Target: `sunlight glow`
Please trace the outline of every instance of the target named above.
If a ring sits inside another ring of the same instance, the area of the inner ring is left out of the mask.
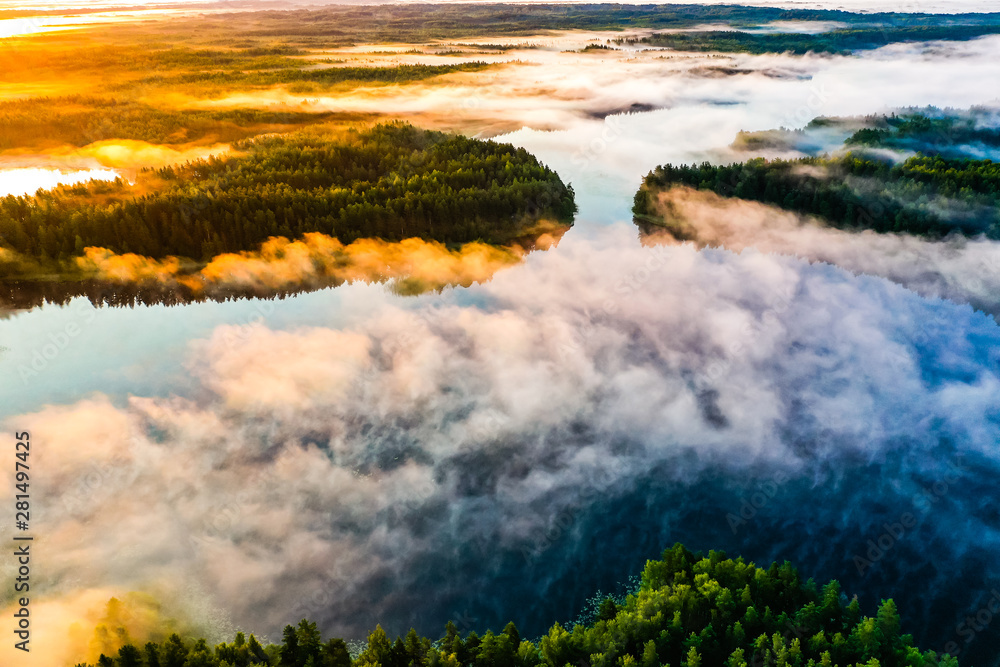
[[[33,168],[19,168],[15,169],[0,170],[0,196],[30,194],[40,189],[48,189],[58,185],[82,183],[91,180],[113,180],[119,177],[118,172],[110,169],[94,169],[81,171],[65,172],[53,169]]]

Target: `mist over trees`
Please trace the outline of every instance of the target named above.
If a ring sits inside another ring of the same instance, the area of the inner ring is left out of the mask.
[[[370,633],[363,648],[352,657],[346,642],[338,637],[324,641],[316,624],[305,619],[284,628],[281,643],[262,645],[254,636],[237,633],[233,641],[210,647],[204,639],[184,639],[174,633],[161,642],[122,646],[117,656],[101,656],[95,667],[248,667],[255,664],[282,667],[660,667],[747,667],[754,664],[778,667],[957,667],[957,659],[916,648],[910,635],[903,634],[898,610],[892,600],[883,601],[874,617],[863,616],[856,597],[848,603],[837,580],[820,588],[811,580],[804,582],[789,562],[764,569],[714,550],[702,558],[678,544],[664,551],[661,561],[647,561],[638,588],[623,598],[605,598],[584,621],[569,628],[557,623],[539,640],[523,639],[514,623],[508,623],[501,633],[471,631],[463,638],[454,623],[447,623],[443,637],[433,641],[412,631],[393,641],[379,625]]]
[[[993,13],[965,13],[946,16],[914,13],[881,12],[861,14],[840,10],[796,9],[726,5],[670,4],[504,4],[458,5],[429,3],[368,6],[337,5],[264,14],[235,12],[219,18],[232,23],[253,25],[252,35],[394,42],[488,35],[516,35],[535,34],[541,30],[585,29],[590,30],[617,30],[637,28],[691,28],[708,24],[755,27],[771,21],[835,21],[868,28],[967,26],[1000,25],[1000,15]]]
[[[879,116],[871,120],[871,127],[860,128],[845,142],[848,147],[886,148],[900,151],[914,151],[954,158],[974,156],[975,152],[986,153],[1000,149],[1000,117],[995,109],[973,108],[966,112],[951,111],[942,113],[932,109],[922,112],[911,112]]]
[[[83,146],[92,142],[110,139],[127,139],[159,144],[178,144],[210,138],[216,141],[233,141],[264,132],[293,130],[305,125],[341,119],[341,115],[333,112],[279,111],[244,108],[213,110],[157,108],[146,103],[125,98],[94,98],[83,95],[0,102],[0,151],[20,147],[68,144],[74,146]]]
[[[812,157],[790,160],[759,158],[731,165],[662,165],[650,172],[635,197],[633,212],[638,219],[654,222],[658,214],[655,202],[655,190],[674,185],[683,185],[727,196],[773,204],[790,211],[818,216],[832,226],[845,229],[869,229],[880,233],[897,232],[939,238],[955,233],[971,236],[983,234],[992,239],[1000,238],[1000,164],[987,160],[946,159],[940,156],[914,156],[898,164],[856,153],[833,158]]]
[[[964,41],[988,35],[1000,33],[1000,18],[994,24],[964,25],[886,25],[837,29],[815,34],[762,33],[727,30],[659,33],[639,39],[621,39],[619,43],[640,44],[684,51],[712,51],[754,53],[790,53],[801,55],[811,52],[848,54],[854,51],[878,48],[892,43],[940,40]]]

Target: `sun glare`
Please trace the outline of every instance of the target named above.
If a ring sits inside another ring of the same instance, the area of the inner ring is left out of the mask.
[[[120,175],[115,171],[110,169],[96,169],[68,172],[64,172],[54,169],[32,168],[17,168],[19,169],[0,170],[0,196],[30,194],[40,189],[47,189],[60,185],[73,184],[95,180],[113,180]]]

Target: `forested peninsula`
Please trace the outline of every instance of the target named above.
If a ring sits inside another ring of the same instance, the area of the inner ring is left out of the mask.
[[[297,238],[314,231],[347,243],[366,237],[392,241],[414,238],[454,245],[477,241],[503,246],[529,235],[540,219],[570,225],[576,210],[572,188],[525,150],[505,144],[422,130],[402,122],[330,135],[306,131],[284,136],[262,136],[234,143],[233,152],[182,165],[141,172],[136,183],[96,181],[0,200],[0,280],[55,276],[79,276],[79,259],[88,247],[158,259],[176,257],[203,263],[220,254],[253,250],[272,237]]]
[[[729,165],[662,165],[648,174],[634,200],[633,213],[639,221],[654,222],[659,218],[654,196],[657,191],[676,185],[711,191],[719,195],[774,204],[786,210],[817,216],[831,226],[844,229],[904,233],[939,238],[955,233],[971,236],[983,234],[994,240],[1000,237],[1000,164],[987,160],[946,159],[939,156],[915,156],[900,163],[850,153],[836,158],[813,157],[790,160],[760,158]]]
[[[767,148],[798,149],[824,128],[861,124],[833,155],[811,155],[793,159],[753,158],[741,163],[718,164],[662,165],[649,172],[634,198],[633,213],[638,223],[676,227],[657,203],[657,193],[675,186],[684,186],[721,195],[775,205],[785,210],[812,216],[828,226],[848,230],[911,234],[937,240],[954,234],[1000,240],[1000,163],[991,160],[1000,146],[1000,132],[992,125],[994,112],[984,109],[945,113],[932,109],[925,112],[911,112],[854,119],[818,118],[800,131],[783,129],[756,133],[740,133],[735,144],[742,150]]]

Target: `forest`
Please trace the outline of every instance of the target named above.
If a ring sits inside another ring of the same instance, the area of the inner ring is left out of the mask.
[[[884,157],[896,153],[899,161],[915,153],[953,158],[994,159],[1000,155],[1000,108],[985,106],[976,106],[968,109],[941,109],[934,107],[915,107],[901,108],[886,114],[873,114],[862,116],[820,116],[798,129],[781,128],[755,131],[740,131],[730,147],[736,151],[759,154],[769,151],[789,151],[811,156],[827,154],[832,150],[839,153],[852,150],[858,153]],[[843,145],[840,149],[831,143],[843,140]]]
[[[54,90],[71,89],[73,94],[49,97],[47,106],[56,109],[66,105],[70,110],[79,109],[80,103],[93,102],[92,86],[85,95],[76,92],[65,77],[103,77],[101,88],[115,98],[126,100],[141,98],[145,104],[154,90],[164,94],[181,93],[197,97],[211,97],[223,92],[288,85],[290,89],[311,92],[347,87],[414,83],[457,72],[478,72],[493,66],[483,62],[465,62],[438,64],[393,64],[388,66],[352,65],[340,59],[313,57],[300,48],[270,41],[240,43],[237,48],[220,48],[214,39],[211,48],[199,43],[162,48],[151,48],[142,42],[130,43],[127,34],[121,36],[122,43],[96,45],[74,36],[57,35],[12,49],[0,50],[0,82],[14,84],[30,81],[49,82]],[[138,41],[143,36],[131,36]]]
[[[674,185],[681,185],[714,192],[719,195],[770,203],[791,211],[818,216],[833,227],[856,230],[867,229],[882,233],[893,232],[940,238],[955,233],[971,236],[983,234],[992,239],[1000,238],[1000,164],[987,160],[950,159],[937,155],[912,157],[900,163],[850,152],[840,157],[811,157],[789,160],[759,158],[731,165],[666,165],[658,167],[647,175],[634,200],[633,213],[639,221],[656,222],[655,190]]]
[[[488,35],[525,35],[547,30],[621,30],[627,28],[690,28],[711,23],[737,26],[755,26],[774,21],[835,21],[864,26],[995,26],[1000,24],[1000,15],[987,13],[952,14],[945,18],[929,14],[873,13],[861,14],[844,11],[770,8],[733,5],[579,4],[486,4],[473,6],[441,4],[412,5],[402,4],[374,6],[333,5],[321,8],[269,13],[235,13],[221,16],[219,20],[253,23],[256,27],[249,32],[252,36],[314,38],[338,38],[358,42],[408,42]]]
[[[886,115],[878,117],[871,122],[872,126],[859,129],[845,142],[848,147],[888,148],[901,151],[916,151],[954,157],[966,155],[970,146],[985,149],[1000,149],[1000,130],[990,124],[996,122],[995,111],[974,108],[964,113],[951,112],[932,114],[934,110]]]
[[[543,217],[570,225],[576,210],[572,189],[525,150],[508,145],[422,130],[403,123],[393,123],[331,137],[318,133],[259,137],[234,143],[235,153],[145,172],[138,184],[94,182],[0,200],[0,248],[7,250],[8,260],[0,265],[0,275],[9,278],[24,277],[25,258],[51,270],[66,270],[67,263],[90,246],[155,258],[174,256],[205,261],[219,254],[253,249],[272,236],[297,239],[307,232],[321,232],[347,243],[363,237],[395,241],[413,237],[453,244],[479,241],[502,246],[521,237]]]
[[[267,86],[288,83],[310,82],[328,84],[345,82],[380,83],[403,83],[417,81],[452,72],[469,71],[479,71],[491,66],[487,63],[481,62],[472,62],[443,65],[427,65],[419,64],[384,67],[359,66],[353,67],[331,67],[311,70],[287,69],[259,72],[201,72],[179,76],[177,82],[181,83],[222,81],[242,87]]]
[[[419,636],[414,629],[393,641],[381,627],[375,627],[362,647],[353,651],[342,638],[324,640],[316,624],[305,619],[284,628],[280,644],[262,644],[254,635],[236,634],[234,640],[211,646],[203,639],[183,638],[176,634],[138,646],[127,642],[114,656],[102,655],[93,667],[247,667],[255,664],[282,667],[734,667],[766,666],[781,667],[953,667],[959,664],[953,656],[920,651],[902,628],[895,602],[884,600],[874,616],[864,616],[856,597],[849,601],[836,580],[820,588],[812,580],[804,581],[788,562],[765,569],[713,550],[705,557],[677,544],[663,552],[661,561],[647,561],[638,587],[627,595],[594,600],[588,617],[569,628],[556,622],[540,639],[523,638],[513,622],[500,632],[486,631],[482,636],[471,630],[463,638],[451,621],[437,640]]]
[[[128,22],[117,24],[114,33],[96,41],[85,31],[56,32],[6,40],[0,52],[0,82],[10,94],[0,105],[0,151],[15,149],[45,150],[62,144],[77,146],[96,141],[122,139],[179,144],[203,141],[230,142],[260,133],[298,129],[317,122],[357,123],[391,115],[382,110],[361,118],[296,106],[304,95],[334,96],[369,87],[403,85],[435,86],[449,82],[443,75],[486,72],[503,64],[479,62],[485,49],[506,51],[505,36],[534,35],[547,30],[687,29],[710,24],[718,31],[655,34],[647,44],[702,50],[841,52],[916,39],[964,39],[1000,31],[1000,14],[961,14],[949,15],[881,13],[858,14],[841,11],[686,5],[422,5],[336,6],[302,10],[217,13],[195,18],[180,16],[168,23]],[[400,63],[390,59],[372,60],[364,52],[327,54],[326,50],[382,42],[421,45],[406,52],[381,52],[382,57],[403,53],[429,57],[460,56],[473,62]],[[797,35],[735,32],[774,21],[835,21],[848,27],[817,35]],[[275,105],[254,113],[208,105],[231,95],[246,96],[249,90],[263,95],[251,105],[261,106],[272,95]],[[500,39],[484,46],[460,41],[489,35]]]
[[[1000,33],[1000,18],[995,23],[974,25],[906,26],[853,27],[814,34],[754,33],[730,30],[657,33],[641,39],[619,39],[619,43],[641,44],[685,51],[714,51],[751,53],[755,54],[788,52],[799,55],[809,52],[839,54],[848,54],[854,51],[878,48],[893,43],[938,40],[964,41],[987,35]]]
[[[81,147],[96,141],[119,139],[143,141],[156,144],[179,144],[206,139],[217,141],[234,141],[265,132],[285,131],[323,122],[342,120],[344,115],[326,111],[316,112],[243,108],[214,110],[158,108],[145,103],[124,98],[98,98],[82,96],[67,96],[55,98],[48,97],[0,102],[0,151],[24,146],[65,145]]]

